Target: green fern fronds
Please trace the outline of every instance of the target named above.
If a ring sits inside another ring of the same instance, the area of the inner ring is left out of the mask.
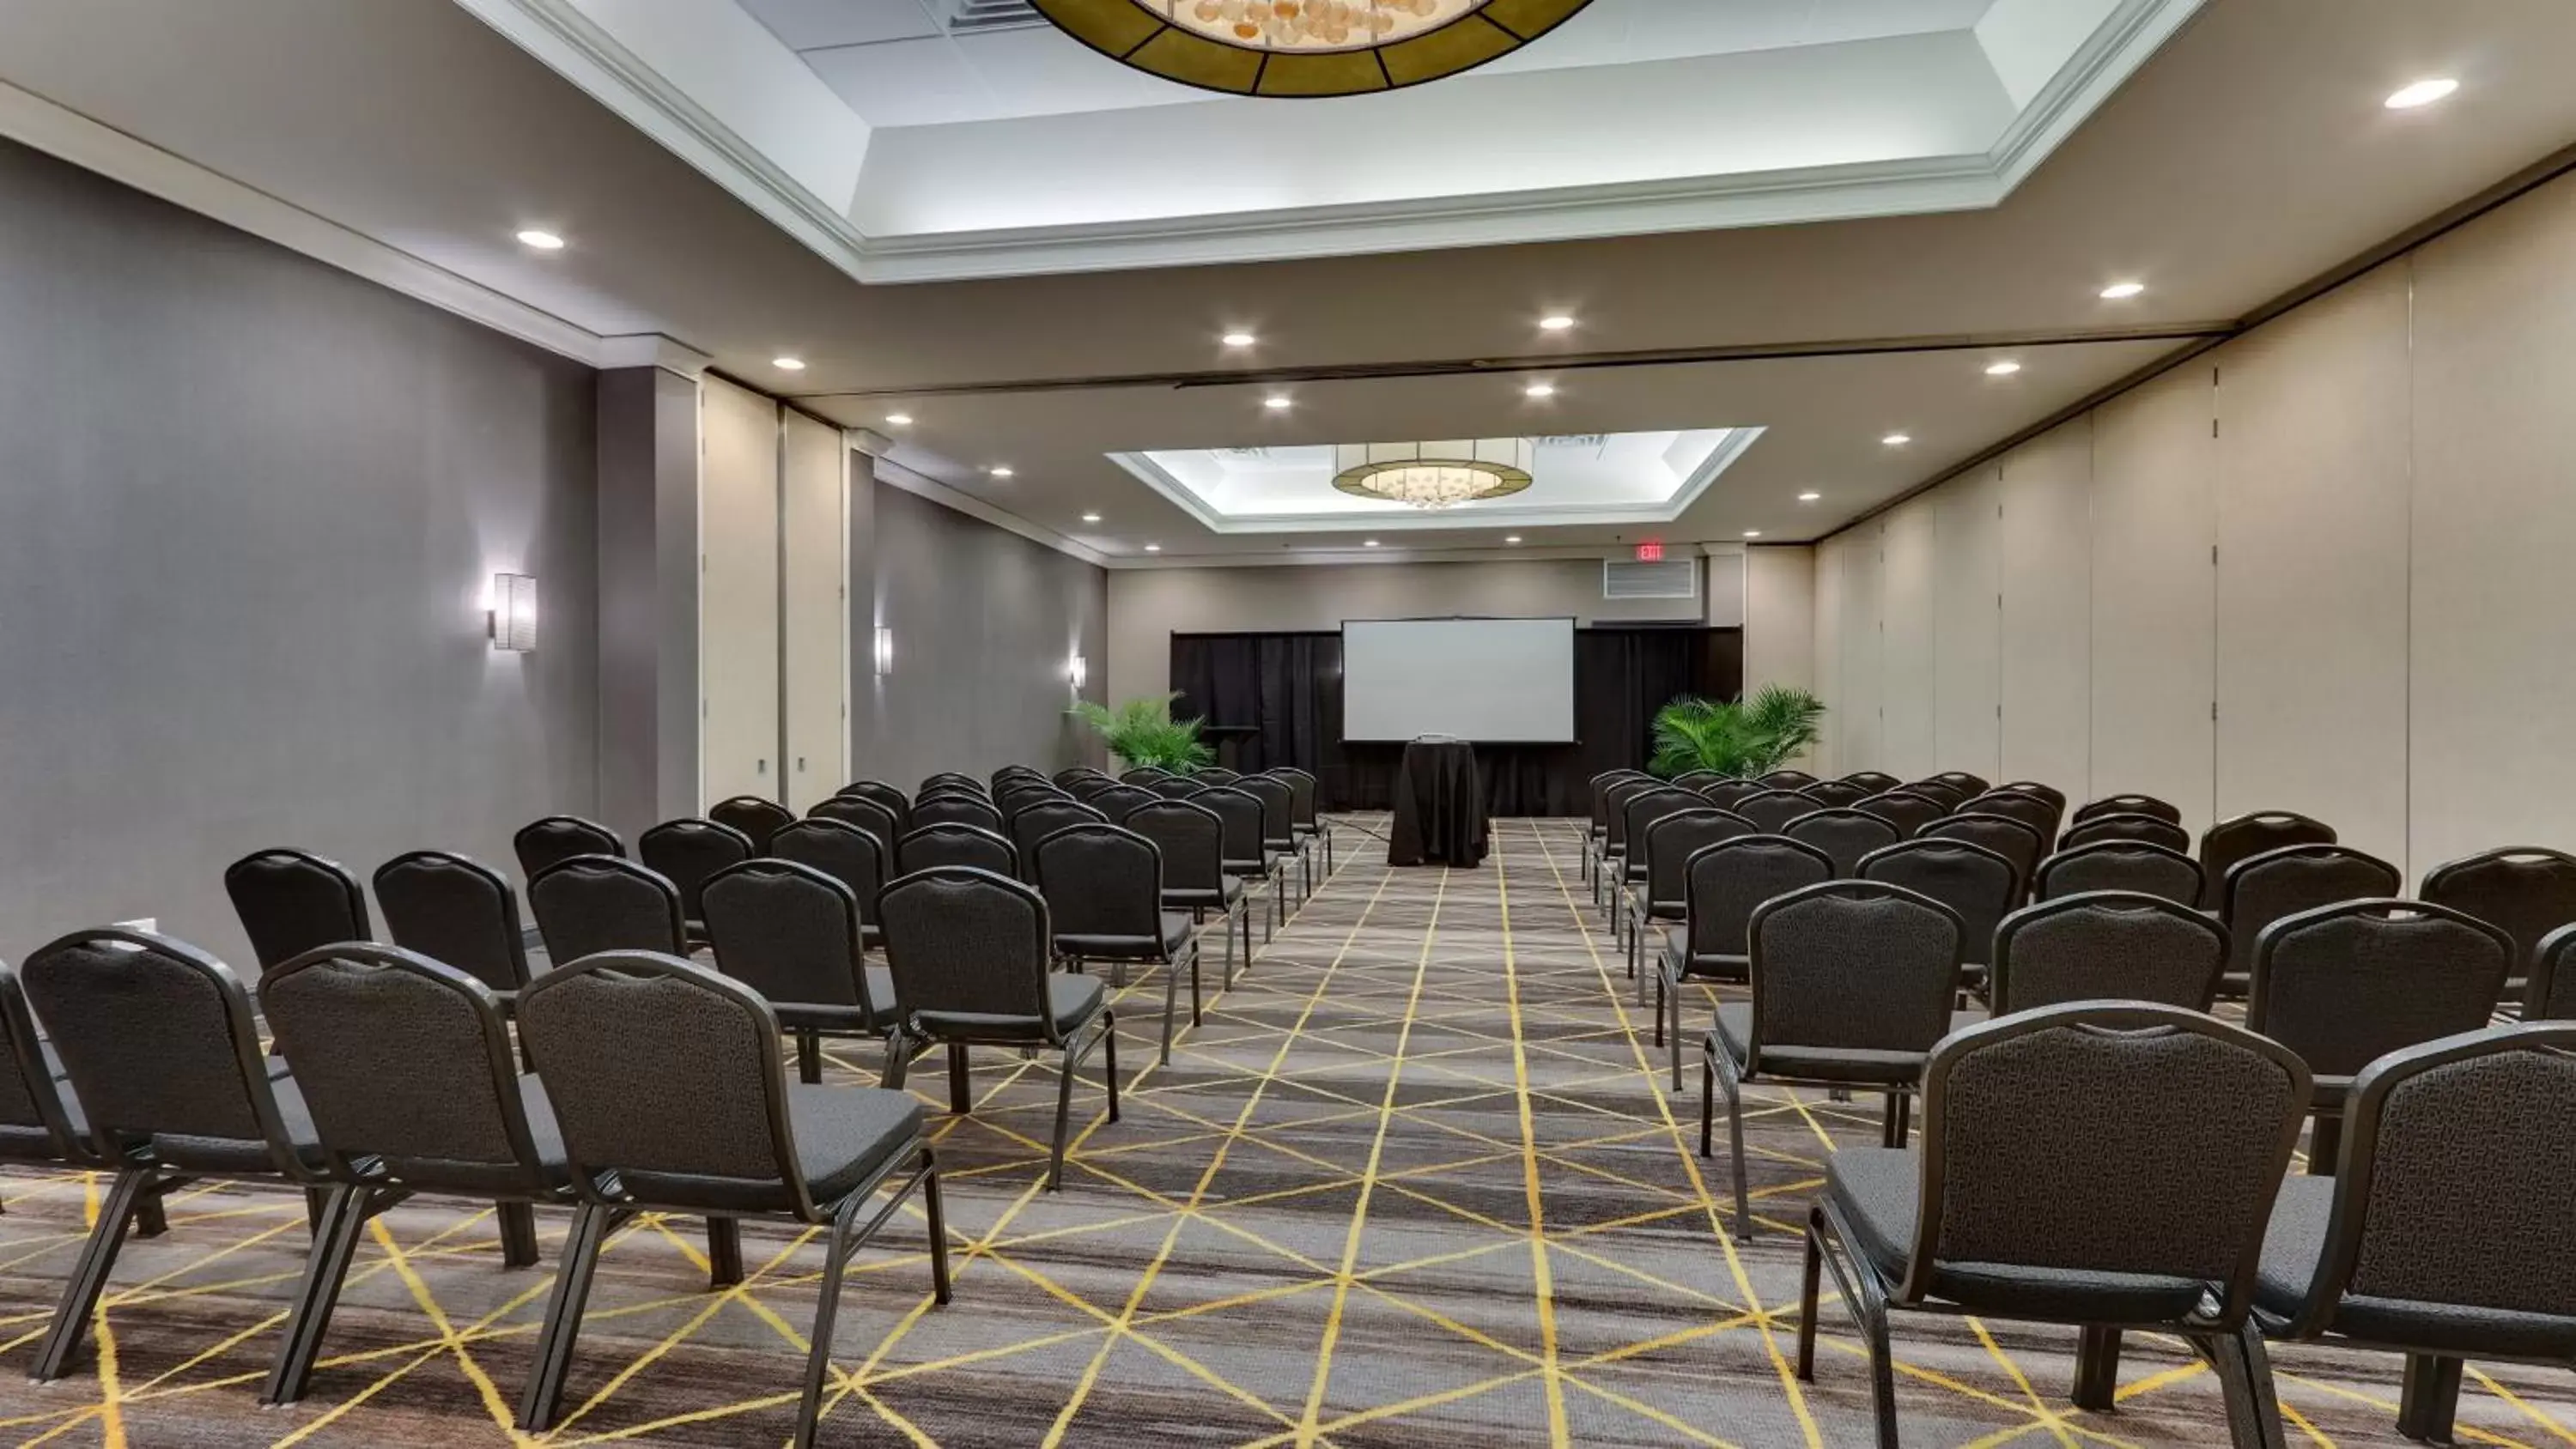
[[[1113,708],[1085,700],[1069,709],[1101,736],[1111,752],[1131,768],[1152,766],[1187,775],[1214,762],[1214,749],[1199,739],[1202,719],[1173,719],[1170,707],[1178,693],[1155,697],[1136,697]]]

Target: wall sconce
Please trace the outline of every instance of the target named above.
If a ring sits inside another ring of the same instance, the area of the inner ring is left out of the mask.
[[[498,573],[493,579],[487,616],[487,632],[495,651],[532,652],[537,644],[537,580],[531,576]]]
[[[1087,683],[1087,659],[1081,653],[1075,653],[1069,659],[1068,676],[1072,689],[1078,693]]]
[[[879,626],[874,630],[874,671],[879,677],[891,674],[894,655],[893,634],[889,627]]]

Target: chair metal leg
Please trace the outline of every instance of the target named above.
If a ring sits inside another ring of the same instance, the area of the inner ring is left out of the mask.
[[[1895,1401],[1891,1339],[1886,1305],[1872,1293],[1864,1293],[1860,1317],[1870,1367],[1875,1434],[1878,1449],[1900,1449],[1898,1418]],[[1870,1270],[1862,1267],[1861,1271],[1865,1276]]]
[[[1743,1110],[1739,1087],[1730,1065],[1717,1072],[1727,1100],[1732,1182],[1737,1220],[1737,1240],[1749,1244],[1756,1237],[1756,1226],[1749,1207],[1748,1173],[1743,1132]]]
[[[1223,965],[1223,990],[1232,991],[1235,972],[1235,939],[1234,914],[1231,908],[1226,908],[1220,918],[1220,928],[1225,944],[1225,953]]]
[[[1203,997],[1201,971],[1203,956],[1203,942],[1194,935],[1189,948],[1189,964],[1192,999],[1192,1026],[1197,1027],[1202,1024]]]
[[[950,1110],[961,1115],[972,1113],[972,1099],[967,1046],[959,1042],[950,1042],[948,1046],[948,1071],[950,1087]]]
[[[156,1238],[165,1234],[169,1228],[163,1195],[173,1183],[159,1186],[142,1194],[137,1204],[134,1234],[139,1238]]]
[[[1801,1382],[1812,1382],[1814,1375],[1814,1359],[1824,1248],[1821,1236],[1824,1229],[1821,1208],[1811,1207],[1805,1238],[1800,1301],[1801,1309],[1796,1338],[1795,1375]]]
[[[921,1149],[920,1170],[933,1274],[935,1303],[945,1305],[951,1301],[953,1290],[941,1187],[933,1149],[926,1145]]]
[[[553,1428],[602,1242],[610,1221],[609,1210],[585,1203],[578,1210],[559,1262],[557,1278],[542,1327],[529,1382],[524,1391],[516,1427],[531,1434]]]
[[[302,1398],[368,1214],[365,1189],[353,1186],[331,1189],[324,1210],[322,1227],[309,1253],[306,1267],[273,1368],[260,1397],[263,1405],[295,1403]]]
[[[1824,1200],[1810,1207],[1808,1234],[1809,1242],[1798,1367],[1799,1378],[1812,1378],[1812,1324],[1816,1315],[1817,1267],[1832,1271],[1847,1308],[1862,1331],[1871,1373],[1876,1442],[1880,1449],[1899,1449],[1888,1310],[1885,1293],[1873,1270],[1851,1250],[1848,1229]]]
[[[2114,1410],[2121,1343],[2121,1330],[2112,1327],[2086,1326],[2080,1329],[2071,1399],[2076,1406],[2091,1411],[2106,1412]]]
[[[1104,1080],[1107,1102],[1107,1120],[1113,1124],[1119,1121],[1119,1086],[1116,1064],[1116,1037],[1113,1012],[1105,1009],[1102,1016],[1102,1032],[1101,1047],[1104,1058]]]
[[[709,1274],[711,1290],[739,1285],[744,1279],[739,1220],[731,1217],[710,1216],[707,1220],[707,1239],[710,1267]]]
[[[1166,961],[1166,986],[1159,1063],[1165,1066],[1169,1064],[1174,1031],[1179,973],[1176,962]],[[1195,973],[1193,967],[1194,1025],[1197,1011]]]
[[[32,1376],[39,1383],[62,1378],[86,1337],[90,1321],[120,1249],[127,1226],[150,1182],[151,1169],[129,1168],[119,1172],[99,1210],[94,1228],[85,1242],[41,1346]]]
[[[2227,1408],[2232,1449],[2282,1449],[2287,1444],[2266,1350],[2260,1333],[2250,1320],[2233,1333],[2211,1334],[2197,1338],[2194,1345],[2210,1360],[2220,1381]]]
[[[502,1244],[504,1265],[511,1268],[532,1267],[540,1261],[541,1253],[537,1236],[533,1204],[523,1202],[505,1202],[496,1205],[496,1219]]]
[[[2397,1426],[2402,1436],[2420,1442],[2447,1444],[2453,1442],[2453,1427],[2462,1384],[2464,1363],[2461,1358],[2424,1354],[2407,1354]]]
[[[1063,1162],[1068,1136],[1070,1102],[1075,1076],[1077,1045],[1069,1040],[1065,1045],[1060,1066],[1059,1097],[1054,1124],[1049,1171],[1045,1183],[1045,1190],[1051,1192],[1059,1190],[1061,1185]]]
[[[2308,1175],[2332,1177],[2336,1172],[2342,1134],[2342,1119],[2340,1115],[2318,1114],[2313,1120],[2307,1163]]]
[[[1910,1122],[1910,1093],[1901,1090],[1887,1093],[1883,1121],[1883,1147],[1902,1149],[1906,1145]]]
[[[318,1240],[322,1227],[323,1213],[333,1190],[321,1187],[306,1187],[304,1191],[308,1223],[308,1235]]]
[[[884,1067],[881,1077],[881,1086],[891,1090],[901,1090],[905,1084],[912,1055],[918,1049],[898,1027],[889,1033],[885,1052]]]
[[[1703,1081],[1699,1152],[1699,1157],[1706,1158],[1712,1155],[1712,1132],[1714,1113],[1715,1090],[1713,1065],[1704,1056],[1703,1063]]]
[[[798,1047],[800,1081],[805,1084],[820,1084],[822,1080],[822,1058],[820,1032],[811,1028],[799,1028],[796,1034]]]
[[[795,1449],[811,1449],[820,1416],[823,1386],[828,1376],[837,1308],[851,1248],[852,1219],[863,1198],[854,1193],[839,1209],[830,1230],[826,1262],[819,1286],[819,1295],[794,1440]]]

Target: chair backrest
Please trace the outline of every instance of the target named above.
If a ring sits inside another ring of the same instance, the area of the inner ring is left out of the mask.
[[[518,901],[510,884],[501,874],[465,857],[425,849],[399,856],[377,869],[372,884],[389,933],[398,946],[468,974],[494,992],[514,992],[526,983],[529,973]]]
[[[1123,824],[1130,813],[1163,798],[1152,790],[1124,784],[1113,784],[1090,796],[1086,802],[1113,824]]]
[[[1779,828],[1778,833],[1817,847],[1835,862],[1837,875],[1848,877],[1856,873],[1862,859],[1873,852],[1901,842],[1904,834],[1891,822],[1876,814],[1851,808],[1821,808],[1795,818]]]
[[[1059,784],[1077,800],[1089,804],[1108,791],[1121,788],[1114,779],[1097,773],[1090,773],[1059,780]]]
[[[1056,938],[1095,937],[1160,939],[1163,875],[1161,852],[1147,836],[1104,822],[1075,824],[1048,835],[1035,846],[1032,876],[1047,904]]]
[[[2295,1050],[2318,1076],[2350,1076],[2387,1052],[2483,1027],[2495,1011],[2513,958],[2512,941],[2500,929],[2447,907],[2394,899],[2342,901],[2272,921],[2256,939],[2246,1025]]]
[[[1125,771],[1118,778],[1121,783],[1150,788],[1155,781],[1172,778],[1172,772],[1156,766],[1142,766]]]
[[[680,1207],[788,1211],[811,1221],[819,1215],[800,1171],[787,1114],[783,1054],[776,1016],[752,988],[679,957],[641,952],[606,952],[568,963],[533,981],[518,1006],[521,1032],[537,1062],[576,1182],[593,1201],[608,1201],[600,1179],[608,1173],[634,1202]]]
[[[2189,851],[2191,837],[2179,824],[2143,813],[2097,814],[2074,825],[2065,832],[2060,842],[2061,850],[2106,841],[2133,841],[2153,844],[2177,852]]]
[[[2503,929],[2516,943],[2516,971],[2522,972],[2541,941],[2555,929],[2576,922],[2576,855],[2538,847],[2502,847],[2450,862],[2427,873],[2417,894],[2421,899],[2463,911]]]
[[[889,844],[910,828],[910,799],[902,790],[886,782],[874,780],[859,780],[846,785],[836,793],[836,798],[854,798],[873,802],[893,818],[893,834],[885,838]]]
[[[2011,861],[1993,851],[1965,840],[1921,839],[1889,844],[1864,856],[1850,876],[1902,887],[1948,906],[1961,920],[1963,963],[1987,965],[1994,943],[1996,929],[2022,898],[2022,879]]]
[[[863,796],[839,795],[818,803],[809,811],[807,819],[819,819],[848,824],[873,836],[883,845],[889,847],[904,834],[901,818],[897,816],[879,799]],[[771,850],[777,849],[773,835]]]
[[[810,817],[780,830],[772,840],[772,856],[819,870],[851,891],[863,924],[874,924],[877,897],[887,876],[891,846],[867,830],[838,818]]]
[[[1263,858],[1265,840],[1269,838],[1265,825],[1266,809],[1259,797],[1232,786],[1213,786],[1201,789],[1189,797],[1190,801],[1212,810],[1224,824],[1224,852],[1228,862],[1251,862]]]
[[[1923,827],[1949,815],[1948,803],[1907,789],[1900,788],[1871,795],[1855,803],[1853,807],[1878,815],[1896,825],[1903,836],[1911,838]]]
[[[2227,930],[2193,906],[2164,897],[2116,891],[2101,891],[2046,900],[2009,914],[1996,929],[1988,979],[1993,1015],[2070,1002],[2112,1000],[2149,1001],[2202,1012],[2211,1008],[2230,954]]]
[[[1954,814],[1996,814],[2019,820],[2033,828],[2044,843],[2057,839],[2061,807],[2044,798],[2008,788],[1985,791],[1966,802]]]
[[[1048,784],[1054,783],[1046,773],[1030,766],[1018,764],[1000,766],[987,777],[992,792],[997,796],[1008,786],[1018,781],[1029,781]]]
[[[1921,1193],[1902,1301],[1930,1296],[1941,1264],[1964,1264],[2194,1280],[2217,1292],[2220,1323],[2239,1325],[2249,1309],[2266,1228],[2309,1100],[2309,1073],[2292,1053],[2239,1028],[2185,1009],[2140,1003],[2088,1002],[2023,1013],[1966,1029],[1935,1047],[1925,1069]]]
[[[1944,771],[1930,777],[1931,782],[1961,793],[1963,799],[1987,792],[1994,787],[1987,781],[1969,771]]]
[[[1616,838],[1626,844],[1628,864],[1633,868],[1646,864],[1646,832],[1658,821],[1668,816],[1688,811],[1709,809],[1707,802],[1696,793],[1667,785],[1660,785],[1655,788],[1628,795],[1620,807],[1622,819]]]
[[[1197,771],[1194,777],[1201,785],[1208,786],[1234,783],[1242,777],[1239,772],[1219,766],[1208,766]]]
[[[742,795],[723,800],[708,809],[708,820],[734,828],[749,840],[756,855],[767,853],[771,836],[779,829],[795,820],[795,814],[776,802],[756,796]]]
[[[1903,888],[1868,881],[1834,880],[1777,895],[1755,909],[1748,927],[1752,1010],[1749,1070],[1759,1073],[1765,1046],[1925,1053],[1947,1032],[1960,979],[1964,930],[1949,907]]]
[[[1001,813],[1006,826],[1025,810],[1047,804],[1077,803],[1071,792],[1044,780],[1015,780],[1006,785],[993,802]]]
[[[2549,1022],[2484,1028],[2399,1050],[2371,1062],[2352,1083],[2333,1198],[2306,1307],[2288,1331],[2307,1337],[2331,1329],[2346,1294],[2385,1303],[2433,1304],[2436,1316],[2474,1321],[2476,1310],[2545,1316],[2563,1325],[2576,1298],[2576,1255],[2567,1251],[2568,1224],[2576,1219],[2576,1024]]]
[[[1729,809],[1754,823],[1766,833],[1781,833],[1787,824],[1804,815],[1826,808],[1814,798],[1796,791],[1765,787],[1761,790],[1739,797]]]
[[[1835,807],[1850,807],[1867,798],[1873,793],[1864,787],[1840,780],[1821,780],[1800,788],[1800,792],[1828,806]]]
[[[701,920],[700,891],[705,880],[717,871],[757,854],[750,838],[734,828],[710,820],[680,819],[656,824],[638,837],[637,854],[643,864],[665,876],[679,891],[686,919]]]
[[[1011,819],[1009,832],[1022,867],[1022,876],[1034,880],[1034,858],[1037,845],[1056,831],[1083,824],[1108,823],[1108,817],[1100,811],[1067,798],[1032,804]]]
[[[957,787],[979,795],[989,795],[986,783],[971,776],[956,772],[938,772],[924,778],[916,789],[916,797],[942,787]]]
[[[1668,783],[1674,788],[1696,791],[1727,778],[1718,771],[1702,769],[1685,772],[1673,777]]]
[[[1612,849],[1624,849],[1626,842],[1625,806],[1631,798],[1663,788],[1662,782],[1645,775],[1633,775],[1612,782],[1604,789],[1602,797],[1605,813],[1603,819],[1606,829],[1606,847]]]
[[[1941,818],[1915,831],[1916,838],[1957,839],[1980,845],[2011,860],[2025,884],[2034,878],[2039,861],[2046,852],[2046,838],[2025,822],[2010,817],[1977,813],[1959,813]]]
[[[1881,794],[1899,788],[1903,783],[1896,777],[1881,771],[1863,770],[1848,773],[1840,778],[1846,783],[1860,787],[1869,795]]]
[[[858,897],[847,885],[820,869],[788,860],[761,858],[730,866],[709,879],[705,888],[705,921],[718,972],[745,983],[771,1003],[866,1008],[871,1016],[892,1004],[870,1000],[863,965],[862,915]]]
[[[1835,868],[1830,858],[1814,847],[1777,835],[1747,834],[1723,840],[1694,852],[1684,863],[1690,949],[1694,956],[1745,958],[1749,953],[1749,929],[1754,912],[1768,900],[1835,878]]]
[[[2061,817],[2069,801],[2062,790],[2038,781],[2023,780],[2008,782],[1995,788],[2002,790],[2010,790],[2039,797],[2051,803]]]
[[[2155,896],[2196,908],[2203,895],[2200,864],[2180,850],[2147,842],[2113,839],[2065,848],[2045,859],[2039,866],[2034,893],[2040,901],[2099,891],[2123,891]]]
[[[1282,766],[1272,768],[1264,773],[1287,783],[1291,792],[1290,818],[1294,829],[1313,829],[1319,824],[1319,779],[1303,769]]]
[[[1216,892],[1224,887],[1224,826],[1222,818],[1203,805],[1187,800],[1158,800],[1137,806],[1124,817],[1125,828],[1155,843],[1160,855],[1165,889]]]
[[[2395,866],[2359,851],[2335,845],[2287,846],[2238,861],[2222,886],[2218,915],[2235,940],[2231,972],[2250,972],[2258,937],[2269,924],[2312,908],[2352,900],[2392,897],[2400,893],[2401,874]]]
[[[2218,908],[2228,872],[2235,864],[2257,854],[2292,845],[2337,843],[2333,828],[2304,815],[2283,811],[2265,811],[2241,815],[2213,824],[2202,836],[2199,854],[2210,894],[2201,902],[2205,907]]]
[[[576,855],[624,856],[625,846],[619,835],[605,826],[576,816],[556,815],[541,818],[520,829],[513,838],[514,853],[520,865],[522,879],[531,879],[546,867]]]
[[[1005,831],[1006,822],[1002,813],[995,805],[979,795],[961,793],[926,795],[916,800],[912,814],[912,825],[915,832],[933,825],[962,824],[998,833]]]
[[[2576,1020],[2576,926],[2563,927],[2544,938],[2526,964],[2527,974],[2524,1013],[2528,1019]]]
[[[319,945],[348,941],[365,941],[371,937],[364,894],[356,879],[338,864],[300,850],[275,849],[256,852],[233,863],[224,873],[224,885],[261,966],[266,967]]]
[[[639,950],[681,955],[686,953],[685,922],[678,887],[656,871],[621,857],[583,856],[562,860],[538,873],[527,883],[528,900],[552,964],[559,965],[599,952]]]
[[[1646,894],[1650,904],[1679,906],[1687,903],[1689,892],[1688,868],[1692,859],[1703,849],[1718,842],[1761,833],[1748,820],[1704,804],[1659,817],[1638,836],[1642,858],[1647,867]]]
[[[946,865],[906,875],[889,884],[881,898],[885,944],[900,1019],[908,1025],[925,1013],[948,1016],[1005,1018],[1042,1021],[1049,1041],[1057,1039],[1048,1006],[1047,969],[1052,956],[1052,926],[1044,898],[1027,884],[987,871]]]
[[[77,1129],[44,1050],[43,1040],[16,970],[0,960],[0,1045],[5,1045],[5,1054],[0,1054],[0,1158],[24,1161],[93,1161],[95,1152],[87,1138]]]
[[[1264,775],[1244,775],[1230,787],[1253,795],[1262,802],[1264,814],[1264,839],[1268,844],[1285,847],[1293,841],[1294,793],[1286,781]]]
[[[2081,824],[2100,816],[2127,814],[2143,814],[2179,825],[2182,814],[2177,806],[2153,796],[2137,793],[2119,793],[2093,800],[2077,808],[2070,819],[2070,824]]]
[[[944,866],[964,866],[1008,876],[1018,875],[1019,859],[1015,845],[996,829],[960,822],[939,822],[919,826],[896,844],[894,868],[898,876]]]
[[[1077,786],[1087,782],[1101,782],[1114,783],[1103,771],[1096,767],[1087,765],[1075,765],[1058,770],[1052,778],[1054,783],[1080,796]]]
[[[1195,794],[1204,787],[1195,777],[1166,774],[1155,778],[1146,785],[1160,796],[1169,799],[1183,799]]]
[[[1785,790],[1799,790],[1816,782],[1817,777],[1808,772],[1792,768],[1774,770],[1759,777],[1759,782],[1769,788]]]
[[[92,1141],[103,1157],[120,1162],[146,1143],[154,1157],[176,1169],[233,1173],[272,1170],[305,1178],[311,1170],[280,1145],[286,1138],[245,987],[224,962],[172,938],[117,929],[93,929],[61,937],[31,954],[21,971],[28,1000],[44,1024],[86,1115]]]
[[[486,984],[447,964],[408,949],[355,944],[319,948],[274,967],[262,976],[258,997],[281,1051],[294,1062],[294,1078],[322,1145],[341,1176],[353,1175],[352,1161],[373,1156],[404,1183],[429,1190],[543,1193],[548,1188],[517,1078],[518,1067],[497,998]]]
[[[1755,781],[1737,778],[1721,778],[1699,788],[1698,792],[1708,803],[1731,812],[1736,804],[1747,797],[1764,793],[1768,788]]]

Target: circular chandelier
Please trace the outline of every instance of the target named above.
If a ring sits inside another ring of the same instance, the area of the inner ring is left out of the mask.
[[[1335,488],[1356,496],[1394,501],[1429,511],[1517,493],[1530,487],[1535,445],[1527,438],[1337,445]]]
[[[1030,0],[1039,13],[1076,40],[1131,67],[1201,89],[1269,97],[1327,97],[1396,89],[1460,73],[1522,47],[1588,5],[1591,0]]]

